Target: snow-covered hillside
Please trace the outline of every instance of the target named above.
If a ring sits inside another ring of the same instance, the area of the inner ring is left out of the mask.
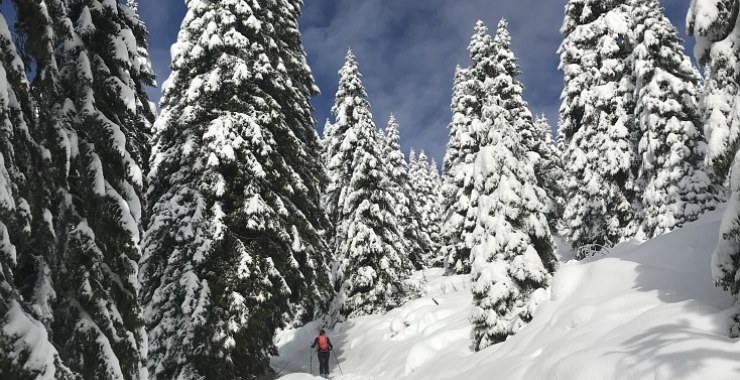
[[[568,260],[569,253],[561,249],[562,264],[554,279],[550,300],[540,306],[533,321],[520,332],[505,342],[476,353],[471,351],[471,299],[469,279],[465,276],[444,277],[439,270],[426,270],[428,295],[381,316],[369,316],[350,320],[329,332],[344,375],[340,375],[335,358],[330,359],[334,379],[461,379],[592,380],[616,379],[649,380],[727,380],[740,378],[740,341],[727,338],[727,310],[732,304],[731,296],[714,287],[710,272],[711,253],[717,241],[722,209],[718,210],[681,229],[641,244],[632,241],[614,248],[610,255],[579,262]],[[314,353],[308,348],[320,326],[314,323],[299,329],[280,332],[276,338],[281,356],[273,358],[272,366],[283,374],[282,380],[314,379],[308,374],[312,360],[314,375],[318,366]]]

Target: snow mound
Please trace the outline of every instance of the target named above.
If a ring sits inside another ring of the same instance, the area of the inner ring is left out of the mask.
[[[311,375],[303,373],[294,373],[296,374],[291,374],[284,376],[279,379],[283,380],[306,380],[323,379],[320,377]]]
[[[472,299],[467,276],[444,277],[439,269],[415,273],[418,280],[426,277],[427,295],[381,316],[368,316],[350,320],[329,332],[343,375],[339,371],[335,357],[331,359],[333,379],[491,379],[554,380],[592,380],[615,379],[646,380],[706,379],[727,380],[740,378],[740,340],[727,338],[727,320],[733,301],[731,297],[713,285],[710,266],[711,254],[717,242],[722,210],[718,210],[683,228],[643,243],[634,240],[615,247],[608,256],[590,258],[580,262],[572,260],[563,263],[554,277],[550,300],[542,303],[531,324],[505,342],[476,353],[471,351],[472,331],[469,319]],[[284,373],[296,373],[280,378],[284,380],[313,379],[308,372],[317,373],[318,365],[309,346],[320,327],[316,322],[299,329],[282,331],[275,337],[281,355],[273,359],[273,368]],[[572,252],[560,251],[562,258],[572,257]]]

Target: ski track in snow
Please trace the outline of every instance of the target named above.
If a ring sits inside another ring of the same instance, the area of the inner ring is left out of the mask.
[[[471,351],[472,331],[469,319],[472,300],[468,276],[443,276],[440,269],[426,270],[428,295],[384,314],[352,319],[328,331],[344,374],[340,374],[335,357],[331,358],[332,379],[343,380],[387,379],[465,379],[582,380],[626,379],[633,380],[727,380],[740,378],[740,340],[727,338],[727,317],[733,301],[730,295],[715,287],[711,276],[710,259],[718,238],[719,225],[724,209],[705,214],[700,220],[668,234],[645,242],[630,241],[616,246],[608,256],[595,257],[579,262],[570,259],[573,253],[560,244],[561,267],[555,275],[549,301],[542,302],[531,324],[505,342],[476,353]],[[298,329],[281,331],[275,336],[280,356],[273,358],[272,367],[284,374],[281,380],[305,380],[319,378],[308,374],[312,360],[314,375],[318,372],[317,358],[309,346],[320,328],[317,321]],[[416,272],[413,276],[420,278],[424,273]]]

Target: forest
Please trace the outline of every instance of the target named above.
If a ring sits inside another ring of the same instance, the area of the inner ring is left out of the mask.
[[[671,265],[671,255],[641,247],[667,247],[679,240],[684,269],[706,274],[717,294],[701,285],[680,287],[680,292],[712,305],[712,336],[731,346],[726,362],[736,364],[733,375],[716,370],[732,379],[740,362],[740,154],[740,0],[691,0],[685,31],[696,43],[693,60],[658,0],[569,0],[565,6],[558,53],[563,86],[557,122],[533,113],[525,97],[538,88],[525,88],[517,54],[517,40],[505,19],[474,23],[467,45],[469,58],[454,69],[445,157],[439,164],[423,150],[402,151],[403,127],[393,115],[380,128],[375,122],[360,69],[362,60],[349,48],[340,71],[330,119],[319,130],[312,101],[319,93],[300,33],[303,0],[186,0],[187,12],[171,50],[170,76],[158,86],[150,56],[149,35],[136,0],[5,0],[0,18],[0,379],[210,380],[278,378],[293,357],[287,331],[296,336],[321,327],[345,337],[362,335],[350,327],[411,311],[423,302],[460,293],[449,315],[464,315],[464,355],[501,352],[518,334],[529,335],[564,297],[573,296],[562,289],[581,280],[574,274],[600,267],[602,254],[605,272],[631,276],[617,261],[641,253],[648,266]],[[416,316],[404,322],[387,320],[390,340],[416,322]],[[430,360],[420,353],[405,363],[408,376]],[[563,373],[547,367],[539,379],[560,379]],[[156,104],[147,91],[159,87],[163,96]],[[596,280],[578,286],[609,291]],[[486,378],[485,374],[460,371],[459,377]],[[693,378],[685,371],[673,372],[670,378]],[[569,328],[591,318],[579,316]]]

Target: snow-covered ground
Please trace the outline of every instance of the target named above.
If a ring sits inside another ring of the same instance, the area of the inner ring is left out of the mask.
[[[344,375],[340,375],[335,358],[331,358],[332,378],[346,380],[381,379],[460,379],[587,380],[623,379],[638,380],[675,380],[679,379],[718,380],[740,379],[740,341],[726,338],[728,309],[732,304],[731,297],[713,285],[710,272],[711,253],[717,241],[721,213],[720,209],[681,229],[644,243],[631,242],[615,247],[610,255],[579,262],[567,259],[573,255],[562,249],[560,253],[564,261],[554,279],[550,300],[540,306],[533,321],[523,330],[503,343],[477,353],[471,352],[471,299],[469,279],[465,276],[444,277],[439,270],[426,270],[428,295],[381,316],[369,316],[350,320],[329,332]],[[299,329],[280,332],[275,338],[281,355],[273,359],[273,368],[281,370],[282,380],[314,379],[309,373],[312,360],[314,376],[319,371],[314,351],[308,349],[320,326],[313,323]]]

